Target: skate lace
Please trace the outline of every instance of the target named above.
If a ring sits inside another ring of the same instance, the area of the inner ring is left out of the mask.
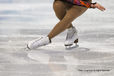
[[[40,37],[40,38],[33,41],[33,44],[42,39],[44,37]]]
[[[74,31],[72,32],[67,33],[67,35],[66,40],[71,39],[72,39],[72,38],[76,32],[77,31],[72,30]]]
[[[44,43],[46,41],[42,39],[44,38],[42,37],[39,39],[35,40],[34,44],[35,42],[39,42],[40,43],[39,46],[43,46],[44,45],[44,46],[48,44],[46,43]],[[43,41],[43,44],[42,43]]]

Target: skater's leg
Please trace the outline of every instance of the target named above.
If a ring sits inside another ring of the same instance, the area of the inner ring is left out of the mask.
[[[32,41],[27,44],[27,48],[30,49],[35,49],[41,46],[47,45],[47,44],[51,43],[51,38],[55,37],[57,35],[66,29],[71,26],[71,22],[76,18],[81,15],[84,11],[86,11],[87,8],[76,6],[71,6],[73,7],[69,9],[63,17],[63,19],[61,16],[61,21],[57,24],[49,34],[48,37],[42,37],[38,39]]]
[[[67,9],[64,2],[62,1],[56,1],[53,3],[53,7],[55,14],[59,20],[62,20],[64,17],[66,13]]]
[[[71,22],[82,14],[87,10],[87,8],[73,5],[67,12],[63,19],[57,24],[56,25],[49,34],[48,37],[51,39],[62,32],[69,27]]]
[[[63,19],[66,14],[66,13],[68,9],[68,8],[66,4],[67,3],[65,3],[62,1],[56,1],[53,3],[53,7],[55,14],[60,21]],[[70,23],[68,28],[72,27],[73,25]]]

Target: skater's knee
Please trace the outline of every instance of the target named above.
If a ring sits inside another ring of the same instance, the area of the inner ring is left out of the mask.
[[[54,2],[54,6],[63,6],[64,3],[61,1],[57,0]]]
[[[54,5],[53,6],[55,13],[58,19],[61,20],[63,19],[66,13],[66,11],[64,3],[61,1],[55,1]]]

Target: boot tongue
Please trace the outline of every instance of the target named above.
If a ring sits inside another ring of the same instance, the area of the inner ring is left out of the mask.
[[[50,44],[52,42],[50,38],[48,36],[49,42]]]
[[[52,42],[50,38],[49,40],[50,44]]]
[[[72,27],[71,27],[67,30],[70,31],[74,28]]]

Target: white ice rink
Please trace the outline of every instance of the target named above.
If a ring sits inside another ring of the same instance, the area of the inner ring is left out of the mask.
[[[51,41],[53,42],[53,43],[35,50],[29,51],[28,52],[23,49],[28,41],[32,40],[41,36],[46,36],[51,30],[59,20],[58,20],[54,14],[53,9],[53,0],[0,0],[0,76],[114,76],[114,1],[112,0],[93,0],[93,2],[97,1],[106,7],[106,11],[102,12],[96,9],[90,9],[85,12],[87,13],[85,13],[73,22],[73,25],[77,27],[79,36],[79,47],[77,48],[71,49],[69,50],[64,48],[64,42],[66,34],[66,31],[59,35]]]

